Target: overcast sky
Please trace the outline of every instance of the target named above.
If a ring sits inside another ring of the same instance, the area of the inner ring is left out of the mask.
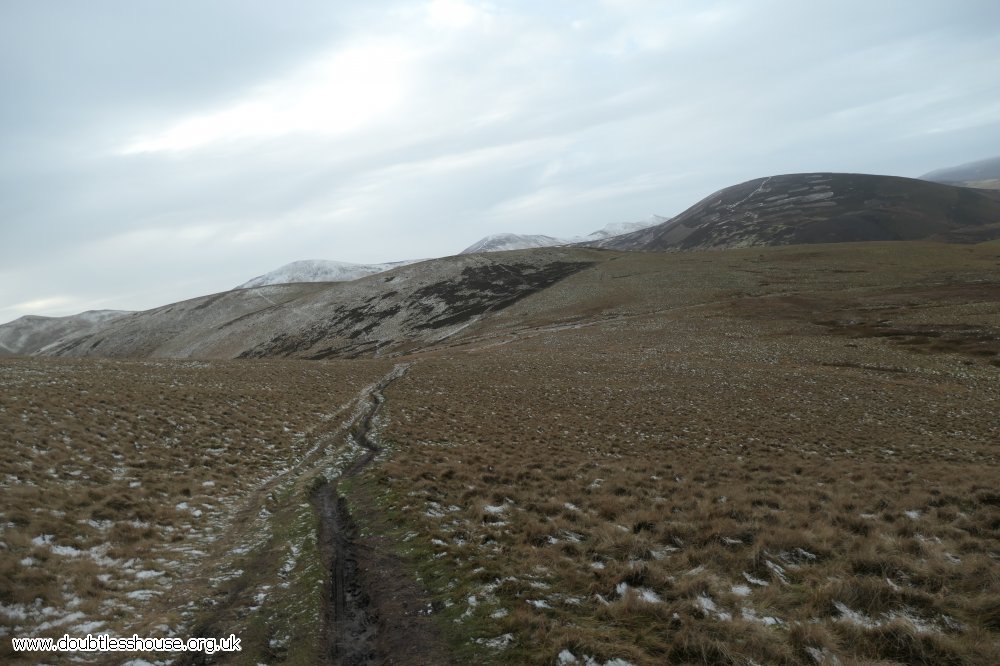
[[[0,322],[30,314],[64,315],[95,308],[142,309],[225,289],[299,258],[375,262],[453,254],[492,232],[580,235],[609,224],[677,213],[717,189],[760,176],[801,171],[850,171],[911,176],[1000,153],[1000,2],[986,1],[606,0],[364,2],[211,0],[1,0],[0,5]]]

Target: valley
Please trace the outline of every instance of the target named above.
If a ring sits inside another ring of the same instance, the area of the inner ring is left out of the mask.
[[[172,307],[184,317],[164,330],[131,318],[110,322],[105,343],[183,350],[178,341],[211,338],[191,326],[228,330],[302,297],[311,302],[398,290],[323,328],[316,325],[253,359],[183,358],[16,357],[0,359],[0,422],[10,438],[3,454],[0,621],[6,636],[109,631],[120,634],[242,636],[244,652],[189,659],[186,663],[768,664],[991,664],[1000,660],[1000,526],[996,521],[1000,395],[1000,245],[908,242],[801,245],[667,254],[552,247],[444,260],[430,275],[411,265],[342,285],[268,286],[274,303],[257,315],[231,305],[252,289]],[[337,560],[323,529],[332,517],[350,541],[349,597],[367,599],[358,632],[371,640],[346,662],[329,620]],[[276,338],[271,330],[249,327],[213,352],[235,357]],[[41,663],[44,656],[6,653],[5,662]],[[385,342],[362,350],[342,343],[367,337]],[[150,663],[173,663],[177,655],[141,655]],[[100,654],[73,657],[102,664]]]

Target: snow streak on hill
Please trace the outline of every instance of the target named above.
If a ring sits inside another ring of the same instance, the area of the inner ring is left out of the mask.
[[[566,244],[565,240],[545,235],[522,235],[510,233],[502,233],[485,237],[463,250],[460,254],[472,254],[482,252],[493,252],[554,246]]]
[[[460,254],[470,254],[482,252],[491,252],[568,245],[576,243],[597,241],[636,231],[665,222],[668,218],[657,215],[652,215],[645,220],[637,222],[611,223],[601,229],[584,236],[578,236],[570,238],[560,238],[544,235],[524,235],[509,233],[504,233],[487,236],[463,250]]]
[[[307,282],[339,282],[352,281],[360,278],[390,270],[394,268],[416,262],[421,260],[409,260],[376,264],[362,264],[325,260],[303,260],[290,263],[275,270],[254,278],[236,287],[238,289],[280,284]]]

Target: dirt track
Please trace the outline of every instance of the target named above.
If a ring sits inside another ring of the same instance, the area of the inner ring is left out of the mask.
[[[358,556],[357,531],[346,500],[338,491],[340,478],[356,477],[375,457],[381,449],[370,435],[373,420],[384,400],[382,391],[405,372],[406,366],[397,367],[360,399],[367,403],[357,417],[347,436],[366,450],[346,468],[340,477],[325,482],[315,488],[312,499],[319,519],[318,540],[324,567],[329,573],[324,590],[324,633],[328,664],[355,666],[383,663],[377,652],[378,625],[376,612],[358,570]]]

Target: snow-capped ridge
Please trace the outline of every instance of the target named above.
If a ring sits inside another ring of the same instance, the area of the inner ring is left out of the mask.
[[[487,236],[481,239],[460,252],[459,254],[470,254],[482,252],[492,252],[555,246],[566,244],[565,240],[545,235],[525,235],[509,233],[501,233]]]
[[[298,260],[252,279],[236,287],[236,289],[241,289],[279,284],[307,282],[342,282],[351,281],[413,263],[422,260],[408,260],[375,264],[360,264],[328,260]]]
[[[486,236],[463,250],[458,254],[470,254],[482,252],[491,252],[568,245],[585,242],[602,240],[660,224],[669,219],[665,217],[653,214],[643,221],[610,223],[604,227],[585,236],[576,236],[569,238],[558,238],[546,235],[529,235],[509,233],[502,233]]]

